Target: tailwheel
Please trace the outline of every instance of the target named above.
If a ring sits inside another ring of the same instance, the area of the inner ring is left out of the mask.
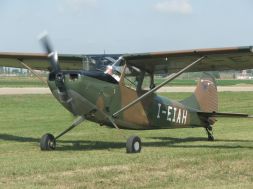
[[[214,141],[214,137],[215,136],[212,135],[208,136],[208,141]]]
[[[141,141],[140,137],[136,136],[132,136],[128,138],[126,145],[126,152],[129,153],[139,153],[141,150]]]
[[[56,146],[56,143],[55,138],[52,134],[46,133],[48,134],[43,135],[40,141],[40,146],[41,150],[46,151],[54,150]]]

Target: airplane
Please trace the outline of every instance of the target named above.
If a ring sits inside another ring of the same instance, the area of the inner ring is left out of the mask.
[[[70,112],[77,117],[69,127],[55,137],[49,133],[44,134],[41,138],[40,143],[40,150],[47,151],[56,149],[56,141],[71,130],[86,120],[113,128],[120,129],[147,130],[203,127],[207,133],[207,140],[214,141],[212,130],[217,118],[222,117],[251,118],[251,115],[239,113],[234,113],[218,112],[218,104],[217,85],[213,76],[208,73],[208,71],[240,70],[253,68],[253,46],[223,48],[203,49],[159,52],[151,53],[120,54],[109,55],[105,58],[107,55],[70,55],[58,54],[53,48],[47,35],[41,37],[41,42],[46,53],[8,53],[4,52],[0,53],[0,66],[14,67],[20,68],[24,67],[35,73],[33,70],[49,70],[47,83],[53,95],[58,101],[62,105]],[[177,101],[167,98],[156,93],[157,90],[169,83],[185,72],[204,72],[198,83],[193,94],[187,98],[181,101]],[[140,136],[131,136],[127,139],[126,146],[126,153],[139,153],[142,149]],[[104,71],[96,67],[95,59],[101,62],[107,62],[107,67]],[[161,74],[167,74],[166,78],[161,84],[156,84],[156,76]]]

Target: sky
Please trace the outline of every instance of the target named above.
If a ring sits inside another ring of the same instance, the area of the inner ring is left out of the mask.
[[[55,49],[60,53],[74,54],[115,53],[134,53],[190,49],[238,46],[246,46],[253,45],[253,0],[123,0],[24,0],[0,0],[0,52],[43,52],[38,39],[39,34],[45,31],[49,34]]]

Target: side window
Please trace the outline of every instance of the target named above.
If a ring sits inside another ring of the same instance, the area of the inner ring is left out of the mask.
[[[142,85],[142,90],[150,90],[150,86],[151,80],[150,75],[146,74],[145,74]]]
[[[124,82],[125,86],[130,88],[136,90],[137,86],[137,81],[135,76],[130,76],[126,75],[124,78]]]
[[[150,74],[137,68],[133,66],[127,66],[125,70],[124,71],[124,84],[125,86],[134,90],[141,91],[145,91],[149,90],[154,87],[153,79],[153,75]]]
[[[124,71],[125,75],[124,76],[124,82],[125,86],[134,90],[139,90],[137,89],[139,85],[138,82],[139,84],[139,79],[141,71],[137,68],[133,66],[127,66],[125,70]]]

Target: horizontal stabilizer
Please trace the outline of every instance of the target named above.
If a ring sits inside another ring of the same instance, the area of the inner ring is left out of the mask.
[[[242,117],[247,118],[253,118],[253,115],[238,113],[234,113],[218,112],[197,112],[199,116],[208,117],[230,117],[230,118],[232,117],[237,118],[237,117],[244,118]]]

